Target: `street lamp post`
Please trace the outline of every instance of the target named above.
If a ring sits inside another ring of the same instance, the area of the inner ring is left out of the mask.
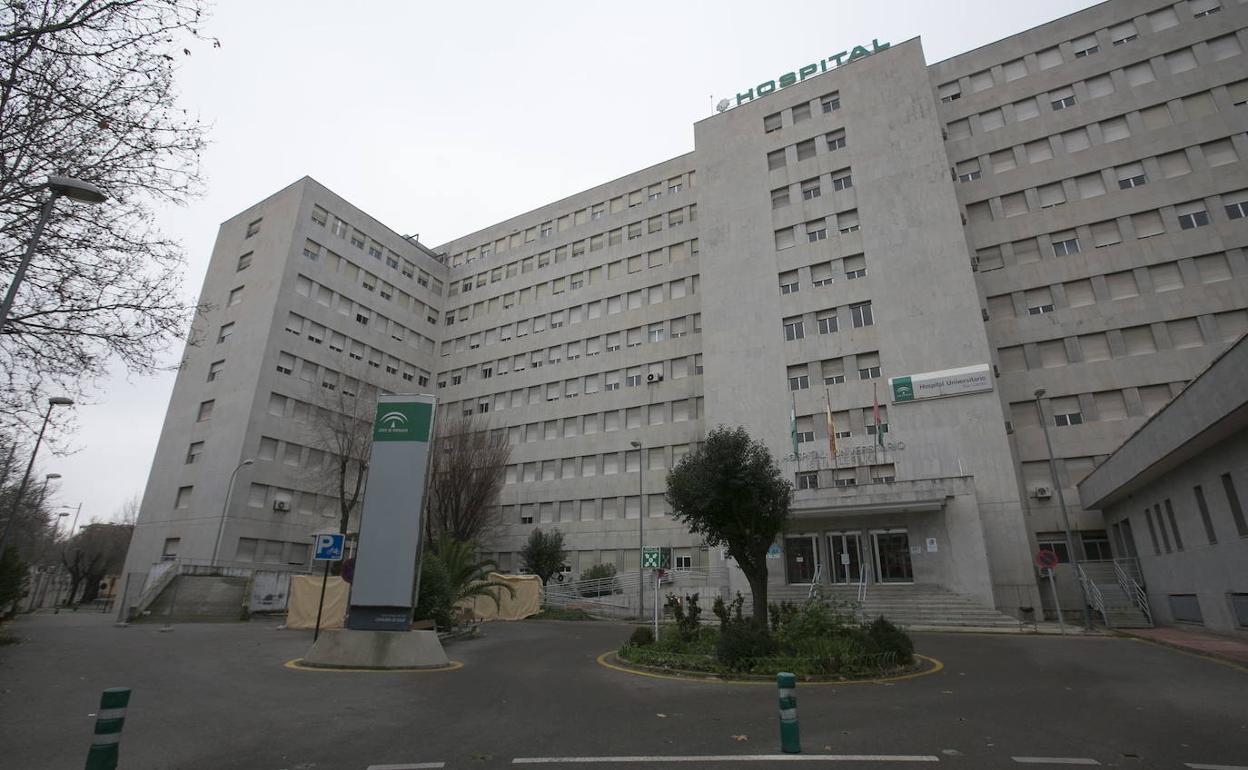
[[[639,454],[639,584],[638,592],[639,602],[639,617],[644,618],[644,602],[645,588],[643,558],[644,544],[645,497],[644,492],[644,470],[642,460],[642,445],[640,441],[634,440],[629,444],[638,450]]]
[[[24,254],[19,263],[0,307],[0,331],[6,323],[20,284],[23,280],[47,221],[51,214],[57,199],[62,196],[90,204],[97,204],[107,200],[107,195],[94,185],[78,179],[59,176],[49,176],[44,186],[50,190],[51,194],[41,207],[40,215]]]
[[[18,515],[21,503],[31,475],[38,451],[53,409],[57,406],[69,406],[74,403],[71,399],[60,396],[48,398],[48,406],[34,446],[31,452],[26,470],[16,492],[3,532],[0,536],[0,554],[3,554],[8,542],[9,534]]]
[[[41,501],[46,499],[48,483],[52,480],[60,479],[62,476],[58,473],[49,473],[45,475],[40,497]]]
[[[228,507],[236,476],[239,470],[254,463],[254,459],[247,458],[243,460],[236,466],[231,475],[227,488],[227,492],[223,504],[219,527],[212,555],[211,566],[217,566],[218,555],[222,540],[225,521],[228,514]]]
[[[1080,588],[1082,610],[1085,628],[1091,631],[1091,615],[1088,608],[1088,599],[1080,575],[1079,561],[1076,552],[1062,485],[1058,478],[1048,426],[1041,399],[1046,393],[1045,389],[1036,389],[1034,393],[1038,414],[1044,435],[1050,472],[1059,502],[1068,554],[1074,576]]]
[[[80,502],[74,509],[75,511],[72,523],[67,537],[72,538],[75,532],[77,523],[81,509],[82,503]],[[67,509],[72,506],[65,505],[61,508]],[[64,513],[60,516],[68,516],[68,513]]]

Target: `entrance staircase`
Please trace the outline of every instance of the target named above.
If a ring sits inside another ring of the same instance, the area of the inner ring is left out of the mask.
[[[868,589],[865,601],[861,602],[860,617],[869,621],[881,615],[896,624],[908,627],[958,628],[1020,628],[1019,620],[973,599],[933,584],[894,585],[884,584],[871,584]],[[858,603],[859,589],[858,585],[821,585],[822,597],[838,604]],[[769,588],[769,601],[801,603],[807,601],[810,586],[794,585]]]
[[[247,577],[215,575],[176,574],[160,589],[158,594],[134,622],[234,622],[244,619],[250,582]]]
[[[1112,561],[1087,561],[1079,563],[1080,579],[1091,603],[1108,628],[1149,628],[1153,627],[1146,596],[1136,574],[1132,571],[1134,564],[1127,560]]]

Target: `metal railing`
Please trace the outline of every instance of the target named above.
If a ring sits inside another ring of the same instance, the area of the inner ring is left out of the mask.
[[[867,597],[868,587],[870,583],[870,564],[860,561],[860,579],[858,585],[857,600],[860,605],[865,603]]]
[[[644,580],[646,590],[653,590],[653,578],[650,573],[630,571],[599,579],[554,581],[547,584],[543,593],[543,606],[570,609],[583,609],[588,612],[614,617],[631,617],[637,615],[639,609],[637,604],[639,583]],[[696,592],[702,594],[703,606],[709,607],[715,596],[725,596],[727,588],[727,572],[722,568],[698,568],[687,570],[667,570],[659,585],[660,592],[682,594]]]
[[[1137,559],[1115,558],[1113,562],[1116,575],[1120,586],[1126,595],[1141,612],[1149,625],[1153,625],[1151,610],[1146,592],[1141,581],[1136,577],[1140,575],[1139,565]]]
[[[1089,604],[1096,610],[1100,612],[1107,629],[1112,629],[1112,625],[1106,608],[1104,596],[1097,584],[1088,577],[1083,564],[1077,564],[1077,576]]]

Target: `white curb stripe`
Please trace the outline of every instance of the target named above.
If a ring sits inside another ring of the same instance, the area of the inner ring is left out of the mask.
[[[570,757],[534,757],[513,759],[511,764],[567,764],[616,763],[666,763],[689,762],[764,762],[785,761],[844,762],[848,761],[865,762],[940,762],[939,758],[933,755],[823,755],[801,754],[762,754],[758,755],[634,756]]]
[[[445,767],[445,762],[427,762],[425,763],[389,764],[368,766],[367,770],[437,770]]]
[[[1207,764],[1199,763],[1185,763],[1185,766],[1194,770],[1248,770],[1248,766],[1236,765]]]
[[[97,720],[124,718],[126,714],[126,707],[119,707],[121,708],[107,709],[100,709],[96,715]]]
[[[1089,758],[1067,757],[1012,757],[1014,762],[1024,764],[1043,764],[1096,766],[1100,765],[1099,761]]]

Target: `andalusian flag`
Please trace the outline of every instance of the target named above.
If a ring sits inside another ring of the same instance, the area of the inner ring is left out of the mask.
[[[825,386],[825,414],[829,448],[832,461],[836,464],[837,455],[836,432],[832,412],[830,408],[830,393]]]
[[[884,448],[884,439],[880,409],[878,401],[878,391],[877,384],[873,382],[873,415],[876,437],[876,443],[879,448]]]
[[[795,458],[799,455],[798,436],[796,421],[796,413],[795,394],[791,401],[790,424],[791,442]]]

